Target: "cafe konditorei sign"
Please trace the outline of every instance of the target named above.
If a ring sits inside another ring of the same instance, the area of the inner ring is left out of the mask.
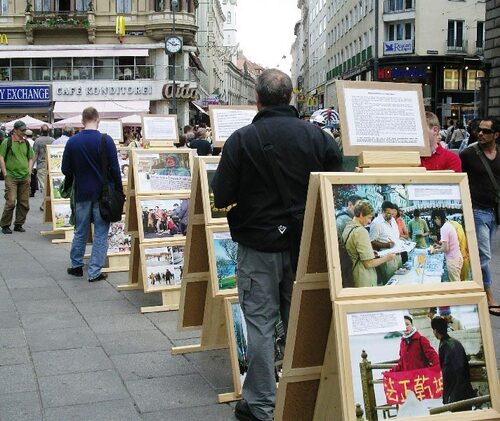
[[[21,85],[17,86],[9,85],[0,85],[0,107],[47,107],[51,105],[51,85]]]
[[[79,101],[112,100],[126,101],[133,100],[147,100],[154,101],[163,99],[162,94],[163,81],[129,81],[125,82],[119,81],[93,81],[69,81],[53,82],[53,101]]]

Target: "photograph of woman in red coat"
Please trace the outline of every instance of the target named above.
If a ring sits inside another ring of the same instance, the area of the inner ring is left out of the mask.
[[[390,372],[395,372],[406,371],[430,367],[440,368],[439,357],[435,349],[433,348],[428,339],[420,334],[413,325],[413,319],[409,316],[404,316],[406,328],[401,339],[399,355],[400,357],[399,362],[391,368]]]

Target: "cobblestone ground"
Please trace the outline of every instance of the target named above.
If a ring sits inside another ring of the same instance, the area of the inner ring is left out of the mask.
[[[170,347],[199,342],[197,332],[176,332],[177,312],[141,314],[140,307],[160,304],[159,294],[145,294],[141,291],[117,292],[115,286],[127,282],[127,273],[110,274],[107,281],[90,284],[83,278],[74,278],[67,275],[69,244],[53,245],[48,237],[42,237],[39,232],[50,227],[41,223],[40,196],[32,199],[25,233],[0,234],[0,417],[2,421],[47,420],[98,421],[161,420],[232,420],[233,405],[216,403],[217,394],[231,391],[232,387],[229,358],[226,350],[171,356]],[[496,296],[500,299],[500,282],[499,235],[497,235],[494,264]],[[492,317],[493,336],[496,350],[500,349],[500,317]],[[2,196],[0,204],[2,210],[4,201]],[[3,181],[0,188],[3,194]]]

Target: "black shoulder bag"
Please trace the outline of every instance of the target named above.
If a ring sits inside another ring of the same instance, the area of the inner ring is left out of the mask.
[[[298,208],[293,206],[290,191],[282,173],[277,163],[277,155],[273,145],[270,141],[268,137],[261,136],[261,132],[262,128],[254,125],[259,143],[268,163],[270,166],[280,195],[286,211],[289,215],[292,222],[286,226],[281,225],[275,228],[283,235],[288,232],[290,244],[290,255],[292,270],[296,272],[298,261],[303,224],[304,212],[303,207]],[[265,141],[262,140],[264,137]]]
[[[500,225],[500,188],[492,172],[491,168],[486,159],[483,153],[477,144],[472,145],[476,151],[476,152],[484,166],[492,183],[495,190],[495,200],[496,204],[495,213],[496,221],[497,225]],[[497,147],[497,154],[500,153],[498,146]]]
[[[100,214],[104,221],[109,222],[116,222],[121,220],[122,216],[125,197],[122,190],[117,189],[115,185],[109,180],[109,167],[106,143],[106,135],[102,133],[100,146],[101,168],[101,173],[103,181],[102,189],[99,204]]]

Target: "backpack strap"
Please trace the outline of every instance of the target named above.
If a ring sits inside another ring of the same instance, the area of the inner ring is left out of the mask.
[[[13,143],[12,137],[8,137],[7,141],[7,145],[6,152],[4,159],[4,162],[8,161],[7,160],[8,155],[12,152],[12,141]],[[29,158],[30,152],[30,147],[29,142],[25,139],[23,139],[24,144],[26,145],[27,150],[26,154],[28,162],[30,158],[30,156]]]
[[[352,233],[358,228],[360,227],[356,226],[355,226],[351,228],[344,241],[343,236],[342,237],[342,242],[345,249],[347,250],[347,243]],[[353,269],[360,261],[359,255],[356,261],[352,266]]]

